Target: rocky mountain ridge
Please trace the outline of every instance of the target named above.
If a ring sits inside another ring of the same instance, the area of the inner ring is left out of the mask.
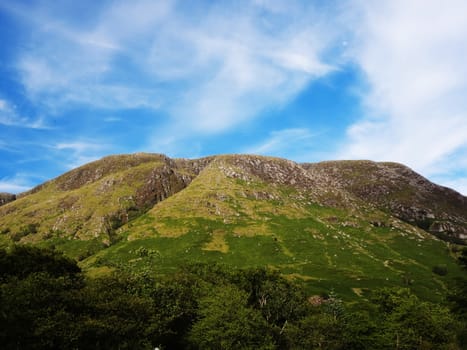
[[[312,204],[357,212],[363,208],[375,208],[444,239],[464,243],[467,236],[467,198],[454,191],[434,184],[405,166],[394,163],[379,163],[368,161],[337,161],[299,164],[285,159],[248,155],[236,155],[214,156],[197,159],[173,159],[161,154],[138,153],[130,155],[115,155],[87,164],[62,175],[14,198],[6,195],[0,197],[0,231],[4,233],[3,237],[17,241],[36,242],[58,236],[84,240],[100,237],[107,245],[118,238],[118,229],[149,211],[157,214],[159,207],[170,218],[172,209],[167,204],[156,206],[186,189],[197,179],[203,189],[199,194],[194,192],[188,201],[199,201],[197,208],[188,206],[183,210],[196,212],[199,208],[201,216],[224,212],[227,221],[240,215],[253,216],[258,215],[251,207],[260,204],[242,202],[237,208],[225,204],[242,196],[255,200],[266,200],[267,205],[274,203],[274,213],[297,215],[306,206]],[[240,183],[236,191],[232,192],[232,183],[224,179],[232,179]],[[197,200],[204,196],[225,197],[221,200]],[[389,224],[382,221],[374,224],[383,225]],[[213,210],[200,210],[212,206]],[[181,198],[179,205],[188,199]]]
[[[160,154],[137,154],[109,156],[70,171],[35,188],[0,206],[0,247],[8,247],[14,242],[54,248],[79,261],[80,267],[92,276],[123,270],[133,273],[169,274],[182,265],[196,263],[220,263],[235,267],[269,267],[292,279],[305,283],[311,294],[333,289],[349,298],[360,298],[366,290],[376,287],[409,286],[420,296],[437,299],[445,295],[449,282],[462,274],[453,258],[460,247],[442,240],[465,244],[464,232],[467,225],[465,197],[451,190],[435,185],[402,165],[364,161],[344,161],[303,164],[284,159],[251,155],[224,155],[193,159],[172,159]]]
[[[461,242],[467,238],[467,228],[466,224],[467,210],[467,198],[454,190],[435,184],[402,164],[385,162],[380,163],[369,161],[328,161],[314,164],[301,164],[305,169],[327,180],[329,186],[334,186],[348,192],[366,202],[374,204],[378,208],[391,214],[404,221],[417,226],[446,240],[453,240]]]

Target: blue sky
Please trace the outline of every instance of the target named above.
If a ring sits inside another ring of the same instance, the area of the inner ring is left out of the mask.
[[[0,0],[0,191],[19,193],[75,167],[109,154],[144,152],[164,153],[172,157],[189,158],[228,153],[250,153],[285,157],[299,162],[338,159],[365,159],[402,162],[432,180],[467,194],[467,3],[463,0],[440,1],[432,0],[331,1],[293,0],[208,1],[144,0],[122,1],[40,1]]]

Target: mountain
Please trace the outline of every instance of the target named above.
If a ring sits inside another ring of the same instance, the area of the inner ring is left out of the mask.
[[[361,161],[342,161],[300,164],[285,159],[247,155],[227,155],[193,159],[170,159],[162,154],[141,154],[110,156],[75,169],[18,196],[16,200],[0,206],[0,244],[5,245],[12,241],[55,247],[80,260],[81,266],[90,273],[104,273],[115,268],[166,273],[187,262],[221,262],[237,267],[268,266],[304,283],[314,292],[333,288],[345,295],[359,295],[365,290],[374,286],[411,285],[421,296],[436,297],[445,293],[447,281],[461,273],[451,255],[452,246],[439,239],[465,244],[467,221],[467,198],[453,191],[434,184],[401,164]]]
[[[348,192],[367,203],[371,203],[378,208],[404,221],[417,226],[445,240],[464,243],[467,236],[467,198],[454,190],[434,184],[404,165],[386,162],[382,163],[367,161],[329,161],[312,164],[311,163],[301,165],[315,176],[327,179],[327,186],[333,186]]]
[[[158,202],[185,188],[197,174],[202,166],[203,161],[173,160],[159,154],[136,154],[132,155],[110,156],[75,169],[20,195],[11,205],[0,208],[0,226],[10,231],[10,238],[16,241],[38,242],[56,236],[83,240],[87,240],[98,237],[106,244],[110,243],[115,228],[146,211]]]

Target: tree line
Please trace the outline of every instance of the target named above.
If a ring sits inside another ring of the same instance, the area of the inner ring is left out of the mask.
[[[445,303],[437,304],[421,300],[407,288],[378,289],[357,303],[345,303],[333,292],[311,298],[300,285],[287,280],[278,273],[264,268],[236,269],[220,265],[194,264],[183,266],[175,273],[164,276],[155,276],[148,272],[136,274],[120,271],[102,277],[90,278],[82,273],[76,262],[55,250],[18,245],[8,250],[0,250],[0,342],[2,349],[155,349],[293,349],[460,349],[466,344],[467,288],[466,280],[460,280]],[[459,261],[465,265],[467,253]]]

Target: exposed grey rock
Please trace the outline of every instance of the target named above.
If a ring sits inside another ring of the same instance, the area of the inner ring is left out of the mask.
[[[10,202],[14,201],[16,199],[16,195],[15,194],[5,193],[0,193],[0,206],[1,206]]]
[[[400,219],[432,233],[443,234],[442,239],[453,239],[459,242],[464,239],[467,232],[467,197],[451,189],[437,185],[403,165],[395,163],[380,163],[369,161],[331,161],[327,162],[301,164],[309,172],[331,186],[344,190],[366,202],[374,205],[378,208],[391,214]]]

